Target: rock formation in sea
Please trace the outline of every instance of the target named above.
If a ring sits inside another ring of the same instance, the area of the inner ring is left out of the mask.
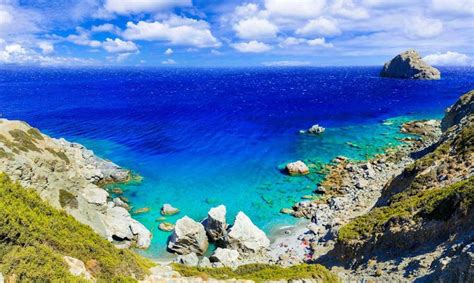
[[[209,209],[208,215],[206,219],[202,221],[203,226],[204,225],[206,232],[208,236],[211,241],[216,242],[223,239],[226,235],[228,226],[226,222],[226,208],[223,204],[219,206],[214,208]]]
[[[326,129],[321,126],[317,124],[316,124],[314,125],[309,129],[308,128],[308,133],[310,134],[317,135],[322,134],[325,130]]]
[[[20,182],[23,186],[33,188],[37,191],[42,199],[47,201],[55,207],[64,210],[79,221],[93,228],[96,232],[110,240],[126,246],[134,243],[141,248],[146,248],[150,245],[151,233],[140,223],[131,217],[124,204],[109,200],[109,193],[99,185],[111,183],[128,181],[130,177],[130,172],[109,161],[100,158],[94,155],[92,151],[77,143],[71,143],[63,139],[55,139],[43,134],[36,129],[23,122],[0,119],[0,171],[4,172],[14,180]]]
[[[179,213],[179,209],[172,206],[173,205],[168,204],[164,204],[161,209],[161,214],[164,216],[169,216],[174,215]]]
[[[176,222],[175,227],[172,234],[169,238],[167,247],[169,251],[175,253],[183,255],[194,253],[198,255],[203,255],[207,250],[209,245],[207,236],[203,225],[186,216],[185,216]]]
[[[253,253],[258,252],[269,247],[270,242],[265,233],[261,230],[251,221],[249,217],[242,212],[239,212],[236,217],[233,226],[229,228],[225,246],[231,248],[237,250],[242,253]]]
[[[410,79],[415,79],[436,80],[440,79],[441,74],[439,70],[431,66],[424,62],[419,54],[414,50],[410,49],[398,55],[391,60],[386,63],[380,73],[380,76],[385,77],[393,78]]]
[[[299,161],[288,163],[285,168],[288,174],[293,176],[298,175],[306,175],[310,173],[309,169],[306,164],[302,161],[299,160]]]

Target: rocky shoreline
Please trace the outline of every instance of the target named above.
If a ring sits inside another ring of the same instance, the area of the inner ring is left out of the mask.
[[[0,119],[0,171],[4,172],[14,180],[20,182],[23,186],[35,189],[43,200],[45,200],[55,207],[64,210],[78,221],[91,227],[99,234],[121,247],[133,246],[146,249],[150,244],[151,234],[147,228],[133,218],[121,202],[111,199],[108,192],[102,187],[106,184],[128,182],[131,176],[130,172],[111,162],[98,157],[90,150],[79,144],[69,142],[63,139],[55,139],[43,134],[36,129],[23,122]]]

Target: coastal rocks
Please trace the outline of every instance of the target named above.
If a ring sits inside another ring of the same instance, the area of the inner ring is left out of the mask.
[[[215,242],[224,238],[226,234],[227,227],[226,218],[226,207],[223,205],[219,205],[221,206],[209,209],[208,216],[202,223],[206,231],[207,235],[211,241]]]
[[[89,185],[81,191],[83,196],[89,203],[99,205],[105,205],[109,194],[104,190],[94,185]]]
[[[295,162],[289,163],[286,166],[286,170],[288,174],[293,176],[298,175],[306,175],[310,173],[309,169],[306,164],[302,161],[301,162],[300,160]]]
[[[84,262],[78,259],[72,257],[66,256],[63,257],[63,258],[69,268],[69,272],[73,275],[76,276],[80,276],[88,280],[93,280],[93,279],[92,275],[88,272],[84,263]],[[0,282],[4,282],[2,281],[0,280]]]
[[[151,232],[147,229],[140,223],[132,218],[126,209],[122,207],[115,206],[107,209],[105,216],[103,221],[105,225],[107,238],[111,241],[132,241],[132,240],[136,242],[137,247],[145,249],[149,247],[151,240]]]
[[[169,216],[174,215],[179,213],[179,209],[172,206],[173,205],[168,204],[164,204],[161,209],[161,214],[164,216]]]
[[[217,248],[214,252],[209,258],[211,262],[217,262],[225,266],[234,266],[237,261],[239,257],[239,252],[235,250],[229,249]]]
[[[197,266],[199,262],[199,259],[196,253],[193,252],[185,255],[179,255],[176,260],[178,263],[190,266]]]
[[[168,241],[168,250],[175,253],[183,255],[188,254],[194,252],[198,255],[203,255],[207,251],[208,245],[208,239],[203,225],[197,222],[186,216],[177,221],[173,233],[170,237]]]
[[[310,134],[317,135],[322,134],[325,130],[326,129],[317,124],[313,125],[309,130],[308,128],[308,133]]]
[[[253,224],[253,223],[243,212],[239,212],[236,217],[234,224],[229,230],[226,242],[226,246],[244,253],[258,252],[269,247],[270,242],[263,231]]]
[[[400,54],[395,57],[390,61],[385,64],[380,74],[381,77],[397,78],[408,79],[417,79],[436,80],[440,79],[440,73],[438,69],[432,67],[423,61],[420,55],[414,50],[411,49]]]
[[[160,223],[158,227],[161,231],[170,232],[174,230],[175,226],[174,224],[167,222],[163,222],[161,223]]]

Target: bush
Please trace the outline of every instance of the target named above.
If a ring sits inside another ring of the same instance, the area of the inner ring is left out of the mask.
[[[196,267],[187,266],[179,264],[174,264],[173,267],[175,271],[186,277],[199,277],[206,279],[209,277],[216,279],[235,279],[252,280],[257,282],[268,281],[307,279],[314,279],[323,282],[340,282],[337,276],[332,273],[322,265],[316,264],[303,264],[286,267],[276,265],[264,264],[249,264],[240,266],[235,269],[227,267],[214,268]]]
[[[145,276],[152,263],[129,250],[120,250],[96,233],[89,227],[78,222],[72,217],[62,211],[57,210],[44,201],[40,199],[36,192],[21,187],[18,183],[14,183],[4,174],[0,173],[0,240],[0,255],[2,259],[0,263],[0,269],[7,277],[15,275],[22,281],[53,281],[57,279],[64,282],[69,282],[70,274],[65,272],[65,264],[61,257],[66,255],[82,260],[83,262],[96,261],[98,266],[91,273],[100,281],[106,282],[117,281],[123,282],[129,280],[133,277],[141,278]]]

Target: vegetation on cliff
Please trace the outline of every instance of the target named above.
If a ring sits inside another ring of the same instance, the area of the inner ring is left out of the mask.
[[[6,278],[10,277],[20,281],[47,282],[51,281],[72,282],[81,281],[81,279],[70,274],[67,265],[63,259],[63,255],[79,259],[84,262],[89,272],[99,281],[108,282],[119,281],[123,282],[134,281],[133,277],[138,278],[144,277],[152,263],[129,250],[120,250],[94,232],[91,228],[78,222],[71,216],[62,211],[57,210],[39,198],[36,192],[24,188],[17,183],[12,182],[5,174],[0,173],[0,270]]]
[[[252,280],[256,282],[269,281],[308,279],[316,280],[319,282],[340,282],[339,278],[323,266],[318,264],[306,264],[294,265],[286,268],[278,265],[262,264],[249,264],[240,266],[235,269],[228,267],[212,268],[187,266],[179,264],[174,264],[173,269],[185,277],[200,277],[204,279],[211,278],[224,280],[225,279],[237,279]]]

